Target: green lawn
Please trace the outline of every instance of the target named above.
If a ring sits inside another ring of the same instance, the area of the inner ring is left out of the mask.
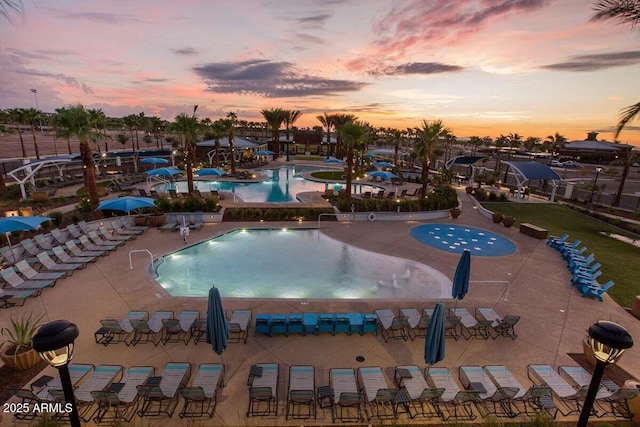
[[[558,204],[547,204],[483,203],[483,206],[492,211],[516,217],[517,221],[516,226],[521,222],[531,223],[548,229],[551,235],[559,236],[568,232],[570,242],[578,238],[587,248],[584,254],[594,253],[596,261],[602,264],[601,269],[603,273],[598,279],[601,284],[609,280],[613,280],[616,285],[607,292],[611,297],[623,307],[630,307],[633,303],[635,296],[640,295],[640,265],[637,261],[640,256],[640,249],[628,244],[600,234],[600,232],[610,232],[634,238],[638,237]]]
[[[346,174],[342,171],[319,171],[317,172],[312,172],[311,176],[318,179],[329,180],[344,180],[344,175]]]

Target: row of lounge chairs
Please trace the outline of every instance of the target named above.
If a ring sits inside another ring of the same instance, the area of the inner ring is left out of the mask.
[[[192,214],[188,213],[170,213],[166,214],[166,219],[164,224],[160,228],[161,231],[178,231],[180,227],[187,226],[191,230],[201,230],[204,224],[203,212],[196,212]]]
[[[600,301],[603,301],[602,295],[615,285],[611,280],[606,283],[600,284],[597,279],[603,274],[600,270],[601,264],[595,260],[595,254],[584,255],[587,249],[586,246],[579,247],[582,242],[577,239],[572,242],[568,242],[569,234],[566,233],[561,236],[550,236],[547,241],[548,245],[558,250],[567,262],[567,266],[572,275],[572,285],[578,289],[583,297],[592,297]]]
[[[125,229],[122,222],[114,221],[112,231],[108,231],[105,227],[101,226],[95,230],[89,227],[85,222],[68,226],[66,230],[56,229],[45,235],[39,235],[31,239],[25,239],[20,242],[19,248],[4,247],[0,249],[4,266],[0,274],[4,283],[3,289],[0,289],[0,308],[6,308],[14,306],[23,306],[27,298],[39,296],[43,289],[55,286],[57,280],[72,275],[74,271],[84,268],[88,263],[95,262],[96,258],[105,255],[114,250],[143,231]]]
[[[181,418],[190,417],[213,416],[218,399],[219,392],[224,386],[224,368],[223,364],[205,363],[199,365],[191,385],[187,386],[191,375],[191,364],[184,362],[170,362],[165,364],[163,371],[156,374],[156,368],[149,366],[133,366],[126,369],[118,365],[101,365],[71,364],[69,369],[79,414],[84,421],[129,423],[136,414],[141,417],[172,416],[182,396],[184,403],[179,415]],[[65,402],[60,379],[47,376],[43,376],[32,383],[29,389],[12,389],[13,395],[30,405],[48,402]],[[38,411],[16,413],[16,419],[33,419]]]
[[[206,319],[200,317],[200,312],[195,310],[182,310],[176,317],[173,311],[155,311],[150,317],[147,311],[131,311],[122,318],[107,318],[101,320],[101,326],[94,334],[96,343],[105,345],[123,343],[127,346],[133,346],[140,344],[151,343],[155,346],[162,344],[181,342],[187,345],[193,338],[194,344],[206,340]],[[234,310],[228,320],[230,331],[228,342],[247,342],[248,330],[251,324],[252,314],[251,310]]]

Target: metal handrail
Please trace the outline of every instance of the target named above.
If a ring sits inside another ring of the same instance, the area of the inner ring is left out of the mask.
[[[133,253],[145,252],[149,254],[151,262],[150,264],[153,265],[154,259],[153,255],[149,250],[145,249],[141,249],[139,250],[133,250],[129,251],[129,259],[130,269],[133,269],[132,256]]]

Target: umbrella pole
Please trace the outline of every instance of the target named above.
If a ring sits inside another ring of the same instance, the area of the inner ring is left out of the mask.
[[[12,258],[11,262],[15,264],[16,262],[16,257],[13,251],[13,250],[9,235],[10,235],[10,232],[4,233],[7,240],[9,249],[11,253]]]

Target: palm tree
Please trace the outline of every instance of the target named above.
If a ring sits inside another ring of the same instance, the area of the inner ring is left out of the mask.
[[[234,143],[235,129],[237,122],[237,117],[236,113],[232,112],[228,112],[226,116],[227,118],[224,123],[228,138],[228,146],[231,158],[231,173],[232,175],[236,173],[235,154]]]
[[[284,110],[284,121],[286,129],[285,131],[286,135],[287,153],[287,161],[290,161],[290,156],[289,139],[291,128],[294,122],[300,118],[302,114],[300,110]]]
[[[333,125],[332,117],[326,113],[323,113],[323,115],[320,115],[316,116],[316,117],[327,130],[327,158],[330,156],[331,152],[331,147],[330,136],[331,128]]]
[[[277,159],[280,153],[280,144],[279,137],[280,133],[280,128],[285,119],[285,111],[281,108],[274,108],[270,109],[264,109],[260,111],[272,131],[272,135],[274,146],[274,160]]]
[[[10,21],[12,13],[21,14],[23,10],[22,2],[19,0],[0,0],[0,15],[6,19]]]
[[[630,24],[633,29],[640,21],[640,0],[599,0],[594,7],[596,13],[591,20],[612,19],[616,19],[625,24]],[[625,126],[631,121],[638,117],[640,113],[640,101],[622,110],[617,126],[614,138],[614,142],[618,140],[619,135]],[[612,206],[617,207],[619,205],[626,179],[629,172],[631,160],[631,153],[629,150],[626,160],[623,171],[616,194],[613,199]]]
[[[469,140],[469,141],[472,146],[472,151],[470,155],[475,156],[478,147],[482,145],[483,142],[481,137],[477,136],[471,136]]]
[[[87,111],[91,118],[91,122],[95,125],[96,132],[100,132],[101,127],[105,138],[105,152],[108,151],[106,133],[106,116],[102,110],[103,109],[88,109]],[[96,145],[99,153],[101,153],[101,149],[99,144],[96,140]]]
[[[24,122],[24,109],[20,108],[14,108],[6,110],[6,112],[11,122],[17,125],[23,158],[27,158],[26,149],[24,143],[21,126]]]
[[[40,155],[38,146],[37,141],[35,128],[37,123],[41,120],[41,112],[34,108],[23,109],[23,113],[22,115],[24,122],[29,124],[32,131],[32,135],[36,157],[38,159],[40,159]]]
[[[191,116],[187,115],[186,113],[182,113],[175,117],[175,121],[170,126],[172,131],[180,135],[184,140],[184,148],[187,177],[188,189],[188,194],[192,194],[194,189],[193,178],[193,167],[195,163],[196,139],[197,141],[199,127],[198,126],[198,120],[195,114],[198,106],[196,105]]]
[[[500,171],[500,164],[502,148],[505,144],[508,144],[509,138],[501,133],[499,137],[495,139],[495,145],[497,152],[496,165],[495,163],[494,175],[498,175]]]
[[[352,114],[336,113],[331,116],[332,123],[336,130],[336,157],[342,159],[344,156],[342,144],[342,139],[340,131],[342,127],[347,123],[356,121],[357,117]]]
[[[567,138],[562,135],[558,132],[554,132],[556,134],[547,136],[546,141],[550,146],[552,154],[554,155],[556,154],[558,149],[564,147],[567,141]]]
[[[345,194],[347,203],[349,203],[351,199],[351,193],[354,157],[354,150],[358,149],[363,144],[365,136],[367,132],[367,128],[366,124],[359,122],[353,122],[349,121],[341,125],[339,130],[341,138],[344,142],[347,148],[347,162]]]
[[[136,136],[137,134],[138,116],[134,114],[131,114],[126,116],[121,119],[123,123],[128,129],[130,133],[131,137],[132,145],[132,152],[136,152],[136,146],[134,136],[134,128],[136,131]]]
[[[392,140],[394,145],[394,165],[398,166],[399,158],[399,154],[400,146],[404,139],[403,133],[401,130],[397,129],[391,129]]]
[[[430,122],[423,120],[422,125],[415,128],[418,140],[417,138],[415,149],[418,156],[422,161],[422,186],[420,192],[421,198],[425,198],[427,190],[429,176],[429,172],[433,157],[433,152],[439,138],[450,131],[449,129],[444,126],[442,120]]]
[[[540,137],[536,137],[530,136],[525,140],[524,145],[526,150],[530,152],[532,152],[537,151],[538,147],[541,142],[541,138]]]
[[[90,114],[79,104],[71,107],[66,107],[56,110],[59,117],[59,128],[58,135],[69,140],[74,136],[78,138],[80,142],[80,151],[83,168],[84,185],[89,197],[92,209],[95,210],[99,203],[99,198],[97,188],[95,173],[95,166],[90,141],[94,141],[105,136],[95,131]]]

